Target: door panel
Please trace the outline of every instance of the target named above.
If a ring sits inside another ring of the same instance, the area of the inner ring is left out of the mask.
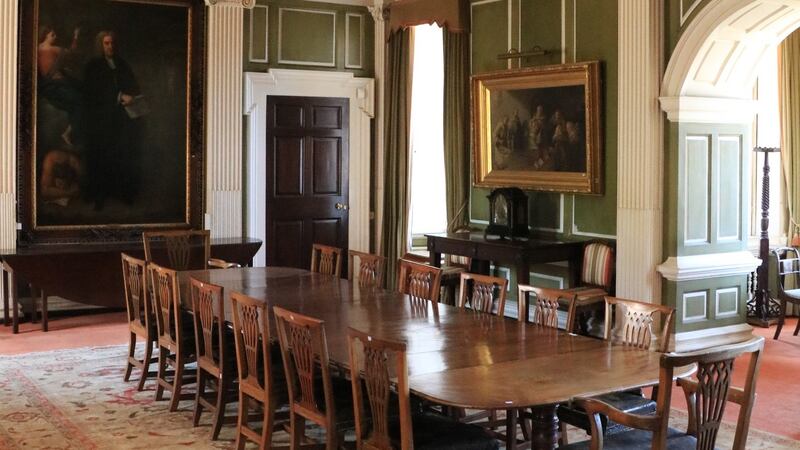
[[[274,165],[273,178],[275,181],[275,196],[287,196],[291,195],[298,196],[302,195],[303,191],[303,172],[302,167],[303,163],[304,143],[303,139],[296,137],[276,137],[274,141]]]
[[[267,166],[265,172],[271,179],[267,181],[267,236],[266,245],[268,265],[309,268],[312,243],[325,244],[347,249],[348,216],[349,118],[348,99],[328,98],[270,96],[267,100]]]
[[[328,138],[318,138],[313,140],[313,194],[338,194],[340,191],[340,179],[341,171],[340,167],[341,143],[340,139]]]

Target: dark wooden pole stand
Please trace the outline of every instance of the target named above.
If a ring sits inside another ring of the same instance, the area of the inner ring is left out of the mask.
[[[771,296],[769,290],[769,237],[768,233],[769,223],[769,175],[770,169],[768,159],[770,153],[780,152],[780,148],[768,147],[755,147],[754,152],[764,154],[761,200],[761,225],[759,258],[761,259],[761,264],[757,269],[756,283],[751,297],[747,304],[747,322],[752,325],[763,327],[768,327],[776,322],[779,311],[779,305]]]

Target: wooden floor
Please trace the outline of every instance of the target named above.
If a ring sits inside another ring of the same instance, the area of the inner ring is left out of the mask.
[[[772,340],[773,328],[768,329],[756,328],[755,333],[767,337],[757,389],[758,396],[752,417],[752,427],[800,441],[800,427],[796,426],[800,418],[800,402],[796,402],[800,386],[800,336],[791,336],[797,319],[789,319],[779,341]],[[49,333],[42,333],[38,324],[22,323],[19,335],[12,335],[9,327],[0,327],[0,354],[18,354],[41,351],[82,347],[115,345],[127,343],[127,326],[124,312],[95,312],[79,315],[72,312],[66,317],[52,313]],[[680,391],[676,390],[672,403],[673,407],[685,409],[685,401]],[[735,411],[732,404],[726,415],[730,420],[735,421]],[[740,384],[743,373],[741,369],[735,372],[735,383]],[[738,363],[736,367],[744,368],[745,364]]]

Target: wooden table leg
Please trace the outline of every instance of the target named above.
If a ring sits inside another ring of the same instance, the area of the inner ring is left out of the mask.
[[[516,450],[517,446],[517,439],[516,435],[517,423],[517,417],[518,415],[516,409],[507,409],[506,412],[506,450]]]
[[[41,316],[42,322],[42,331],[47,332],[49,328],[48,321],[48,298],[44,290],[45,289],[41,289],[41,294],[40,296],[42,308]]]
[[[19,330],[19,315],[18,294],[16,284],[16,279],[15,275],[13,271],[8,271],[8,288],[11,305],[12,313],[12,334],[18,334]]]
[[[552,450],[556,448],[558,444],[559,432],[559,424],[556,412],[557,405],[544,405],[542,406],[536,406],[532,408],[532,423],[531,432],[532,448],[537,450],[542,449]]]

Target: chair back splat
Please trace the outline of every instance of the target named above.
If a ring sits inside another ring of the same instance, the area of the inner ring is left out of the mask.
[[[357,278],[359,287],[383,287],[384,276],[386,261],[385,257],[357,251],[353,250],[348,250],[348,279],[354,281],[355,273],[357,273]]]
[[[608,340],[643,349],[650,349],[652,343],[653,331],[656,315],[660,315],[661,332],[655,350],[661,352],[666,352],[669,346],[669,335],[674,319],[674,308],[666,306],[606,296],[606,314],[604,337]],[[618,318],[617,314],[625,314]]]
[[[402,259],[400,258],[399,267],[398,290],[402,293],[409,295],[414,301],[422,299],[437,303],[440,295],[441,280],[442,270],[439,268]]]
[[[319,244],[313,244],[312,248],[311,263],[310,271],[320,273],[341,277],[342,257],[342,249],[335,247]]]
[[[559,306],[563,303],[566,307],[567,313],[567,317],[565,325],[565,330],[570,333],[574,332],[576,311],[576,299],[577,295],[573,292],[557,289],[549,289],[534,287],[529,285],[521,284],[518,287],[518,316],[519,320],[525,320],[527,315],[528,301],[530,295],[535,297],[535,308],[532,322],[541,326],[552,328],[558,328],[558,312]]]
[[[175,230],[173,231],[165,231],[143,232],[143,240],[146,260],[174,270],[198,270],[207,269],[210,256],[210,232],[206,230]]]
[[[474,310],[504,317],[506,296],[508,280],[504,278],[468,273],[461,273],[460,278],[460,291],[457,306],[461,308],[466,308],[468,302],[470,308]]]

